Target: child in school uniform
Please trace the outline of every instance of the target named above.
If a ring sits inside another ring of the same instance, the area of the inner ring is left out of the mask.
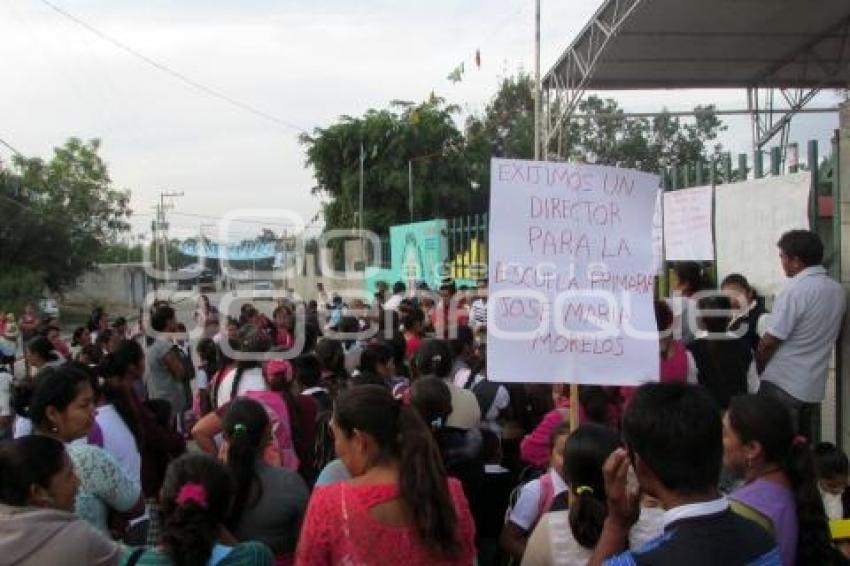
[[[813,455],[819,491],[822,497],[827,517],[831,520],[850,518],[850,489],[848,489],[848,457],[841,449],[829,442],[820,442],[813,448]]]

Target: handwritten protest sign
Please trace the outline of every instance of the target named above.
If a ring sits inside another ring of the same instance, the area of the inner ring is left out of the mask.
[[[653,303],[653,219],[656,207],[658,176],[609,167],[542,162],[494,159],[491,164],[490,243],[490,298],[488,302],[488,378],[497,381],[630,385],[658,379],[659,361]]]
[[[714,260],[714,248],[712,228],[712,187],[706,186],[665,192],[663,196],[664,204],[663,226],[665,245],[665,256],[668,261]]]

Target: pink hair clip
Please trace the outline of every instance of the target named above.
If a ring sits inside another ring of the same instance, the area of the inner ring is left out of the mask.
[[[207,498],[207,491],[205,487],[199,483],[190,482],[183,485],[180,489],[175,501],[178,506],[182,506],[190,502],[194,503],[205,509],[208,507]]]

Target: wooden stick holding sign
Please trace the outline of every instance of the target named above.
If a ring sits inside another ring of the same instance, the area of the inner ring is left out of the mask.
[[[569,424],[569,428],[571,433],[577,429],[579,425],[579,385],[574,383],[570,385]]]

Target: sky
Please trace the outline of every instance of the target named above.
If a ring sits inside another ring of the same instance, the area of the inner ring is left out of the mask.
[[[179,0],[2,0],[0,8],[0,137],[26,155],[46,157],[69,137],[99,138],[115,186],[132,190],[133,234],[147,233],[161,191],[183,191],[169,215],[172,237],[192,237],[229,214],[240,218],[228,231],[230,238],[253,237],[264,224],[281,232],[292,220],[276,210],[289,209],[309,224],[322,204],[310,191],[315,183],[297,135],[331,124],[341,115],[357,115],[395,100],[422,101],[433,91],[469,113],[481,112],[498,87],[499,78],[533,68],[533,0],[432,0],[428,2],[313,0]],[[542,0],[541,69],[546,72],[598,7],[602,0]],[[630,111],[686,110],[711,102],[726,110],[746,107],[744,91],[608,92]],[[837,115],[798,115],[792,128],[791,141],[828,140],[837,123]],[[719,140],[733,152],[746,152],[751,144],[748,117],[724,118],[730,129]],[[191,86],[104,38],[114,39],[139,54],[237,102],[227,102]],[[464,81],[453,85],[446,77],[459,63],[465,63]],[[827,106],[837,102],[833,92],[817,97],[812,105]],[[103,34],[98,34],[52,8],[50,3]],[[481,54],[481,69],[472,64],[476,48]],[[0,146],[0,159],[7,161],[11,152]]]

